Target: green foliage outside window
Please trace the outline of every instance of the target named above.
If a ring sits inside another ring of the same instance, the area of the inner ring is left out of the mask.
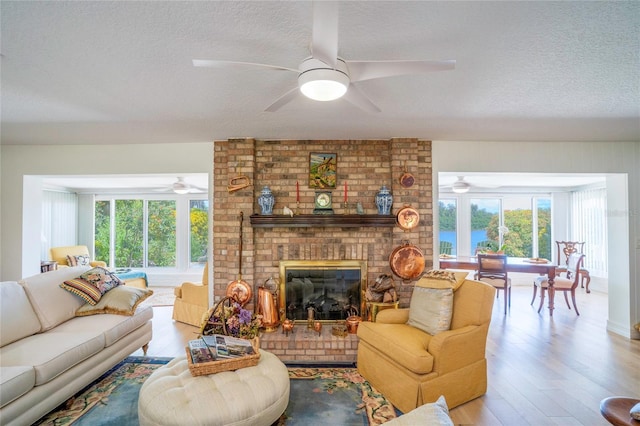
[[[165,200],[161,201],[148,201],[148,267],[171,267],[176,265],[176,203],[172,200]]]
[[[110,252],[110,201],[97,201],[95,204],[95,254],[96,260],[103,261],[109,264]]]
[[[114,200],[115,211],[114,248],[115,268],[135,268],[144,267],[145,246],[147,250],[147,267],[174,267],[177,263],[177,212],[175,200],[147,200],[147,240],[145,245],[144,234],[144,200]],[[190,200],[189,221],[190,252],[189,257],[191,263],[202,263],[206,261],[208,241],[208,200]],[[109,263],[111,238],[111,201],[95,201],[95,243],[96,259]]]
[[[143,200],[115,200],[115,266],[120,268],[143,267],[143,262],[143,204]]]
[[[196,200],[191,201],[190,216],[190,261],[196,263],[202,263],[206,261],[208,242],[208,201],[204,200],[196,201]]]
[[[439,226],[441,231],[456,231],[457,206],[454,204],[446,204],[439,200]]]
[[[479,209],[478,205],[474,204],[471,204],[471,230],[478,230],[487,229],[492,220],[497,217],[497,214],[488,212],[484,209]]]
[[[531,257],[533,253],[532,231],[533,227],[532,214],[532,210],[510,210],[504,212],[504,225],[508,228],[509,232],[503,235],[504,251],[508,256],[519,257]],[[548,242],[543,245],[546,236],[546,241],[550,240],[550,209],[538,209],[538,225],[539,257],[550,259],[550,245]],[[499,228],[498,217],[497,215],[491,219],[486,229],[488,239],[495,243],[496,249],[499,243]]]
[[[512,210],[504,212],[505,225],[510,231],[503,236],[504,250],[507,255],[515,257],[531,257],[533,252],[532,233],[533,226],[531,210]],[[471,204],[471,230],[486,230],[488,239],[493,250],[499,250],[499,215],[479,208],[477,204]],[[550,208],[538,207],[538,256],[547,259],[551,259],[551,212]],[[455,204],[446,204],[439,201],[439,225],[441,231],[456,231],[456,224],[457,208]]]

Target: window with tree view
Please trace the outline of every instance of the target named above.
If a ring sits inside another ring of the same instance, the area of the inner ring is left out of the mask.
[[[203,264],[206,260],[208,227],[208,200],[168,199],[111,199],[95,201],[95,241],[96,259],[106,261],[111,267],[122,268],[179,268],[182,264],[182,269]]]
[[[523,195],[519,196],[477,197],[471,198],[439,199],[439,223],[440,255],[445,254],[449,241],[453,246],[453,253],[469,250],[471,256],[481,252],[494,252],[501,251],[509,256],[518,257],[542,257],[551,260],[551,202],[549,197]],[[460,229],[456,229],[456,223],[460,223]]]

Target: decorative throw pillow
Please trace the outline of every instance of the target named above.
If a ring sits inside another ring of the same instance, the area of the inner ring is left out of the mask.
[[[100,267],[95,267],[77,277],[77,278],[63,282],[60,287],[82,298],[89,304],[94,305],[98,302],[105,293],[114,288],[123,284],[119,278],[104,268]]]
[[[114,314],[132,316],[135,312],[138,305],[153,294],[153,290],[126,286],[119,286],[104,294],[97,304],[93,305],[89,303],[84,305],[76,311],[76,316],[86,316],[100,314]]]
[[[89,265],[90,261],[89,256],[87,255],[67,255],[67,262],[68,266],[74,267],[75,266],[82,266]]]
[[[450,329],[453,305],[453,283],[448,280],[430,279],[421,279],[414,288],[410,303],[408,325],[418,328],[432,335],[445,331]]]
[[[432,425],[453,426],[453,422],[450,417],[448,407],[444,396],[440,396],[436,402],[432,403],[428,403],[418,407],[413,410],[385,423],[385,425],[396,426]]]
[[[431,270],[424,274],[420,281],[427,279],[450,281],[453,285],[453,290],[456,291],[462,284],[467,278],[469,272],[457,272],[445,270]]]

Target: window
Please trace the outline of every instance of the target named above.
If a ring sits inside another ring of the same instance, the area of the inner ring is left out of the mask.
[[[588,189],[572,192],[571,197],[572,206],[571,213],[571,239],[575,241],[586,241],[584,249],[585,259],[584,267],[590,271],[591,275],[606,276],[608,260],[607,239],[607,206],[607,202],[606,189],[602,188]]]
[[[208,218],[209,204],[208,200],[190,200],[190,266],[201,265],[207,261],[208,233]]]
[[[492,198],[470,199],[471,209],[470,219],[471,241],[471,255],[475,255],[479,251],[491,250],[495,251],[499,250],[500,245],[498,237],[498,228],[501,224],[500,216],[501,204],[500,199]]]
[[[147,240],[148,244],[147,259],[147,265],[155,267],[176,267],[176,203],[172,200],[163,200],[161,201],[148,201]]]
[[[439,254],[456,255],[457,251],[457,200],[453,199],[441,199],[439,202],[439,224],[440,228],[439,235],[440,247]]]
[[[537,251],[535,246],[533,253],[537,252],[537,257],[548,259],[553,261],[552,254],[551,227],[551,200],[548,198],[534,198],[535,207],[534,214],[535,235],[537,235]]]
[[[478,252],[487,250],[496,251],[502,249],[507,255],[517,257],[544,257],[551,260],[551,199],[547,196],[515,195],[502,195],[498,196],[476,197],[460,196],[455,199],[439,199],[439,222],[440,254],[474,255]],[[447,247],[449,242],[453,245],[452,253],[445,253],[442,249]]]
[[[122,268],[159,268],[183,270],[194,267],[202,267],[207,259],[208,229],[208,201],[201,199],[189,199],[185,197],[174,197],[169,195],[160,197],[136,198],[118,197],[107,199],[95,199],[95,243],[96,259],[106,261],[111,267]]]

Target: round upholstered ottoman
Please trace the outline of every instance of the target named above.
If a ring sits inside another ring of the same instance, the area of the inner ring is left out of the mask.
[[[290,386],[287,368],[274,354],[261,350],[261,356],[258,365],[236,370],[194,377],[189,370],[187,361],[185,356],[174,359],[154,372],[144,383],[140,391],[138,405],[139,424],[143,426],[172,425],[272,425],[282,414],[288,405]]]

